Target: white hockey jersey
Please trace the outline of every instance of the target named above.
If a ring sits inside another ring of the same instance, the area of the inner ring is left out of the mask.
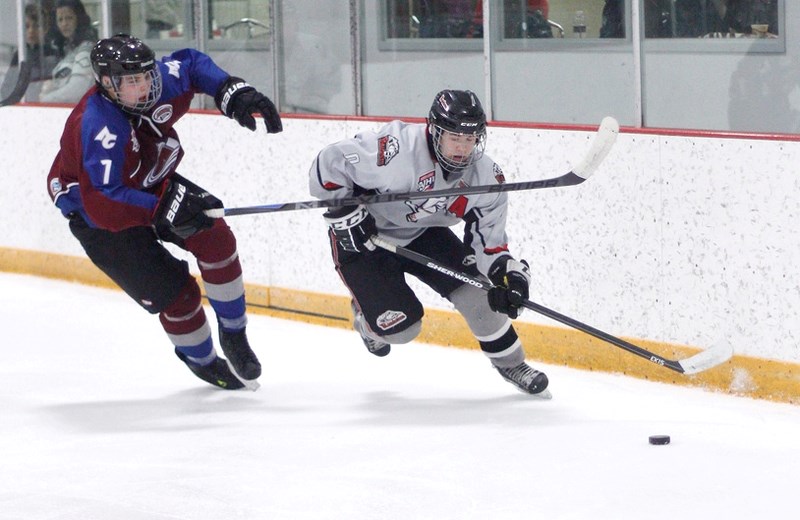
[[[356,196],[366,193],[401,193],[429,191],[459,187],[504,183],[502,169],[486,155],[463,171],[459,177],[445,180],[441,167],[431,158],[426,137],[426,125],[392,121],[376,132],[361,132],[353,138],[332,144],[323,149],[312,164],[309,182],[311,195],[324,200]],[[498,254],[507,253],[507,236],[505,230],[507,211],[507,193],[491,193],[486,194],[376,203],[368,206],[381,236],[403,247],[417,238],[429,227],[449,227],[465,220],[464,241],[475,251],[478,270],[485,275]]]

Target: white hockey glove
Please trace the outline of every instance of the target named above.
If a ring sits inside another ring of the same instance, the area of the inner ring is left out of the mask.
[[[329,210],[323,215],[328,225],[332,231],[338,244],[346,251],[357,253],[367,251],[374,251],[376,247],[371,241],[371,237],[377,234],[375,220],[363,204],[356,206],[346,206]]]
[[[523,305],[529,296],[529,286],[531,280],[528,263],[524,260],[518,261],[507,255],[504,255],[496,260],[489,269],[489,277],[494,286],[488,293],[488,304],[493,311],[503,313],[514,319],[520,315],[523,309]]]

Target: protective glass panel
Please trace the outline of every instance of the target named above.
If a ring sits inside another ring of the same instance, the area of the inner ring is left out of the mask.
[[[280,109],[285,112],[325,114],[352,114],[354,107],[353,99],[349,8],[341,8],[332,10],[320,9],[318,2],[305,0],[293,0],[288,2],[281,2],[280,28],[278,34]]]
[[[645,21],[645,37],[650,38],[774,38],[781,34],[779,20],[778,0],[646,0],[644,5]]]
[[[23,91],[27,102],[64,103],[70,104],[77,102],[94,82],[89,59],[89,54],[100,33],[99,1],[85,3],[78,0],[61,1],[43,0],[25,2],[22,15],[23,20],[24,50],[21,54],[16,39],[19,29],[15,26],[17,19],[15,5],[6,10],[0,30],[6,35],[14,34],[15,38],[5,39],[3,47],[11,54],[4,63],[9,64],[0,89],[0,93],[5,100],[18,101]],[[24,55],[26,66],[20,67],[20,55]]]

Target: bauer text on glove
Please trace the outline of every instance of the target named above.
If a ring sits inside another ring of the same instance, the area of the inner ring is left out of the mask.
[[[273,102],[250,85],[241,78],[231,76],[220,87],[215,97],[215,102],[222,113],[228,117],[236,120],[240,125],[248,128],[252,131],[256,131],[256,122],[252,114],[260,113],[264,120],[268,133],[278,133],[282,131],[282,124],[280,116]]]
[[[158,235],[163,238],[177,237],[184,240],[201,231],[213,226],[214,220],[205,214],[205,210],[224,207],[221,201],[203,189],[176,175],[175,178],[168,180],[166,188],[158,203],[154,215],[154,222]]]

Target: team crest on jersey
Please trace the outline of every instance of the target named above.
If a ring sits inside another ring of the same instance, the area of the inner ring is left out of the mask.
[[[399,142],[396,137],[389,135],[378,138],[378,146],[377,165],[382,166],[387,165],[399,152]]]
[[[163,142],[157,143],[157,161],[146,177],[142,182],[143,188],[148,188],[160,182],[168,173],[172,171],[178,160],[181,148],[180,144],[176,139],[169,137]]]
[[[424,191],[429,191],[433,189],[435,181],[435,171],[432,171],[422,175],[418,180],[417,185],[417,191],[421,192]]]
[[[493,163],[493,173],[496,180],[499,184],[504,184],[506,181],[502,170],[497,163]]]
[[[165,104],[155,109],[152,115],[152,120],[159,124],[164,123],[172,118],[173,112],[173,107],[169,104]]]
[[[406,214],[406,218],[407,222],[417,222],[422,219],[435,215],[438,212],[447,210],[447,198],[445,197],[436,198],[426,199],[421,203],[411,200],[405,201],[406,205],[411,209],[411,213]]]
[[[382,330],[387,330],[406,320],[407,318],[406,314],[400,311],[387,310],[378,317],[377,322],[377,326]]]

